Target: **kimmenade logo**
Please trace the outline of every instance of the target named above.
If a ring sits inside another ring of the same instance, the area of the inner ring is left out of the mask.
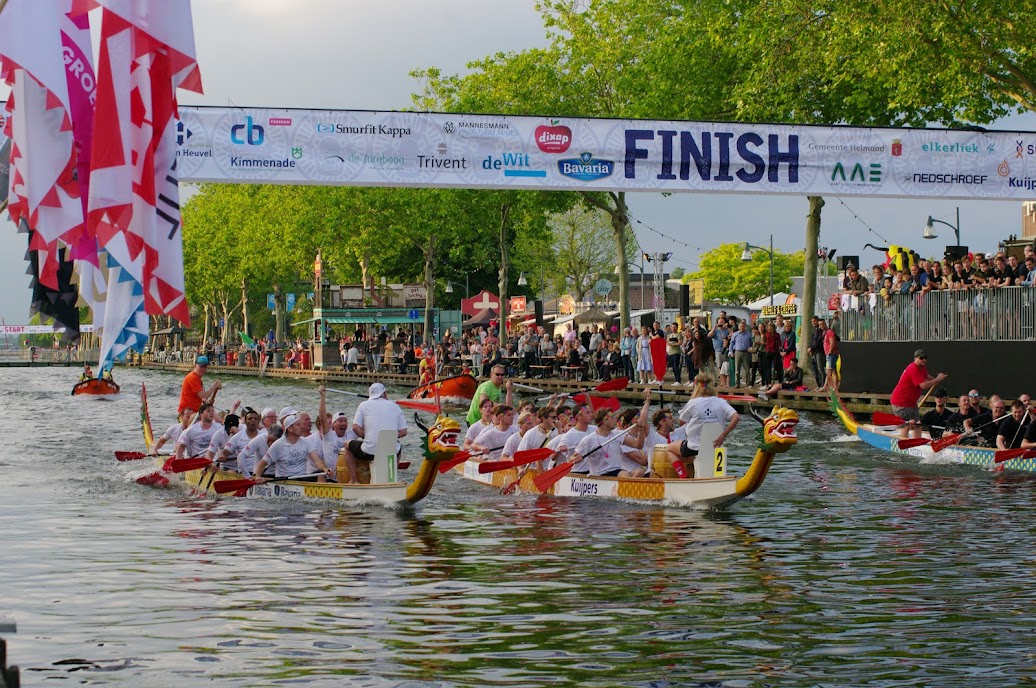
[[[596,181],[611,176],[614,171],[615,161],[608,160],[594,159],[590,152],[582,152],[579,158],[565,159],[558,161],[558,169],[561,175],[585,182]]]

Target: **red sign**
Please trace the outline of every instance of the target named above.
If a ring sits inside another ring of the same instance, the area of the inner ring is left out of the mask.
[[[510,312],[516,314],[525,312],[527,307],[527,297],[523,296],[512,296],[509,301],[509,308]]]
[[[462,314],[472,316],[478,316],[488,310],[493,317],[499,315],[500,309],[500,302],[498,296],[488,291],[484,290],[470,298],[461,300],[461,310]]]
[[[838,294],[833,294],[828,298],[827,304],[828,310],[832,311],[836,311],[840,309],[841,305],[841,296]]]

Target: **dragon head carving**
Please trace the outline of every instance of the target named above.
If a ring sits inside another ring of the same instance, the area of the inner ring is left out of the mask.
[[[775,406],[769,416],[760,419],[762,423],[762,449],[776,453],[784,453],[797,443],[796,428],[799,421],[797,413],[793,410],[779,406]]]
[[[456,420],[442,415],[438,416],[435,423],[429,427],[423,424],[415,414],[416,423],[426,434],[426,444],[424,452],[426,457],[431,460],[437,462],[451,458],[459,449],[457,442],[460,432],[460,425]]]

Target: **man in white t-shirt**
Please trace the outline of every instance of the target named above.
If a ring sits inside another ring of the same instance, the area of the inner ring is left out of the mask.
[[[281,426],[274,423],[268,428],[260,428],[257,432],[255,437],[248,442],[238,455],[237,460],[238,469],[243,475],[250,476],[254,474],[256,465],[274,442],[282,437],[283,433]],[[273,477],[272,473],[265,471],[266,477]]]
[[[408,431],[404,415],[400,407],[388,399],[385,387],[381,382],[370,384],[368,400],[360,403],[354,415],[352,430],[358,438],[346,443],[346,466],[350,484],[358,481],[357,460],[370,461],[374,459],[379,432],[384,429],[395,430],[397,438],[405,437]],[[400,447],[397,441],[397,454]]]
[[[238,457],[251,440],[255,439],[259,434],[260,414],[250,408],[246,408],[244,416],[244,429],[239,427],[238,432],[232,435],[217,455],[218,461],[225,468],[231,470],[238,470]],[[254,459],[251,466],[254,470]]]
[[[318,471],[326,475],[331,473],[311,441],[304,434],[307,430],[307,423],[302,415],[290,414],[283,419],[284,435],[270,445],[262,459],[255,468],[254,474],[256,479],[260,484],[266,480],[262,476],[267,467],[272,467],[276,478],[287,478],[304,475]],[[325,482],[325,476],[320,476],[317,481]]]
[[[320,404],[317,419],[317,426],[320,439],[321,449],[326,465],[337,475],[338,457],[341,449],[349,442],[358,438],[349,425],[347,415],[340,411],[333,416],[327,411],[326,402],[326,387],[320,386]]]
[[[680,412],[680,418],[685,424],[686,439],[679,442],[672,442],[666,447],[670,460],[675,464],[694,457],[698,454],[702,429],[708,423],[726,423],[725,427],[713,444],[714,449],[722,446],[727,436],[739,422],[739,415],[726,401],[716,396],[712,375],[701,373],[695,378],[695,396],[690,399]],[[693,477],[693,464],[688,466],[687,477]]]
[[[584,436],[597,430],[596,426],[592,425],[593,413],[589,405],[584,403],[576,406],[572,414],[573,424],[571,428],[548,442],[547,447],[555,451],[552,459],[555,464],[561,463],[569,460],[569,456],[575,451],[575,447]],[[585,473],[590,469],[584,460],[573,467],[573,472],[577,471]]]
[[[518,432],[517,428],[513,424],[515,416],[515,411],[511,406],[497,404],[492,411],[495,418],[495,424],[483,430],[474,441],[471,446],[472,453],[481,453],[485,455],[480,458],[484,460],[498,460],[505,444],[510,436]]]
[[[216,431],[213,435],[204,456],[210,460],[214,460],[226,445],[230,438],[234,436],[238,430],[240,422],[240,418],[236,414],[230,413],[225,416],[221,425],[217,424],[218,426]]]
[[[214,422],[215,410],[211,403],[205,402],[200,405],[197,421],[183,431],[177,441],[175,455],[177,459],[187,457],[199,457],[203,456],[209,445],[214,434],[220,426]]]
[[[170,426],[159,438],[153,446],[151,452],[153,455],[157,455],[159,449],[167,443],[171,442],[175,446],[184,429],[182,421]]]
[[[579,464],[585,464],[589,475],[608,477],[642,477],[645,472],[643,468],[628,469],[623,460],[623,453],[620,444],[637,449],[642,449],[644,441],[644,435],[633,436],[628,432],[615,429],[618,412],[602,407],[595,413],[596,431],[587,434],[579,441],[571,458]],[[651,401],[650,388],[645,387],[645,400],[637,423],[642,427],[646,425]]]

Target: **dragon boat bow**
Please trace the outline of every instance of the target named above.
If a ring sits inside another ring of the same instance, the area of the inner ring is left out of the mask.
[[[688,479],[666,478],[624,478],[567,474],[544,491],[539,489],[533,480],[541,473],[534,469],[512,468],[485,474],[478,472],[480,461],[472,459],[454,467],[465,478],[497,488],[501,488],[517,481],[517,488],[529,493],[587,499],[605,498],[638,500],[670,506],[708,509],[727,507],[754,493],[763,483],[776,454],[786,452],[797,443],[796,428],[798,417],[795,411],[777,406],[765,419],[753,412],[753,416],[762,423],[762,440],[748,469],[743,476],[726,475],[725,451],[718,455],[712,475]]]

